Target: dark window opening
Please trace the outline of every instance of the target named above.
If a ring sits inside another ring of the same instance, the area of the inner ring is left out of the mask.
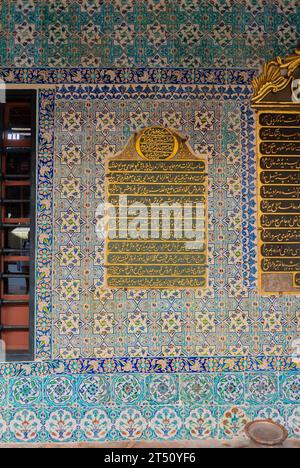
[[[0,124],[1,128],[0,157],[1,208],[0,241],[0,339],[4,341],[6,349],[6,357],[8,361],[29,360],[33,359],[34,311],[35,274],[34,259],[35,207],[35,175],[36,91],[7,91],[6,103],[1,104]]]

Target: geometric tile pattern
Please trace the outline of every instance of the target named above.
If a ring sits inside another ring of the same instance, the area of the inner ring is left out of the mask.
[[[240,433],[247,421],[256,418],[271,418],[285,425],[292,437],[300,437],[300,369],[291,355],[293,341],[300,337],[299,297],[259,297],[256,288],[256,175],[254,117],[249,105],[250,83],[262,63],[276,56],[286,56],[295,46],[300,27],[300,6],[297,0],[274,2],[259,0],[239,1],[157,0],[74,0],[2,0],[0,7],[0,76],[5,82],[19,84],[55,84],[56,88],[39,90],[39,142],[37,183],[36,362],[0,364],[0,442],[59,442],[134,439],[179,439],[232,438]],[[103,289],[103,247],[95,237],[95,207],[103,199],[104,159],[123,148],[132,133],[145,126],[154,124],[170,126],[188,136],[194,151],[207,155],[209,166],[209,287],[207,291],[111,291]]]
[[[196,0],[133,0],[129,2],[122,0],[107,1],[101,0],[76,0],[71,2],[67,0],[2,0],[0,7],[0,23],[4,26],[0,33],[0,64],[5,67],[31,68],[36,67],[121,67],[125,68],[148,67],[164,68],[177,66],[182,68],[213,67],[223,68],[236,67],[257,68],[262,62],[277,56],[285,56],[296,44],[299,25],[300,8],[297,0],[274,2],[259,0],[238,1],[214,0],[203,2]]]
[[[246,423],[254,418],[271,418],[286,426],[291,437],[300,437],[300,420],[299,401],[300,373],[284,374],[263,372],[259,373],[157,375],[121,374],[92,375],[84,374],[78,377],[62,374],[45,378],[20,377],[9,380],[0,379],[0,394],[2,410],[0,416],[0,442],[65,442],[133,439],[137,440],[202,439],[212,438],[229,439],[241,434]]]
[[[259,297],[256,288],[256,185],[254,119],[247,100],[248,86],[220,86],[217,92],[214,86],[172,86],[172,100],[169,99],[168,86],[132,85],[107,87],[83,85],[57,88],[55,102],[55,145],[54,210],[53,293],[53,358],[67,359],[93,357],[100,358],[158,356],[220,356],[291,355],[292,343],[299,335],[299,298]],[[207,155],[209,166],[209,286],[207,290],[163,291],[111,291],[103,287],[103,245],[95,233],[95,215],[98,204],[103,200],[104,162],[108,156],[120,151],[133,133],[143,127],[157,124],[172,127],[189,136],[189,141],[195,152]]]

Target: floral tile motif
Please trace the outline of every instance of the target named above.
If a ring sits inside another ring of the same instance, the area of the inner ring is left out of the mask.
[[[111,398],[111,386],[110,382],[111,380],[109,376],[104,376],[96,375],[94,376],[84,376],[78,380],[77,387],[78,402],[85,405],[94,406],[102,404],[108,404]]]
[[[13,379],[10,383],[10,402],[13,404],[23,406],[30,406],[36,404],[40,402],[42,398],[42,382],[38,379],[30,377],[25,377],[20,379]]]
[[[226,409],[220,409],[219,423],[220,427],[219,438],[224,439],[229,439],[240,436],[244,433],[244,429],[246,424],[251,421],[251,415],[248,409],[244,407],[229,407]]]
[[[250,403],[257,404],[267,404],[275,402],[279,397],[279,388],[278,377],[276,374],[264,373],[257,373],[253,374],[246,374],[246,391],[247,393],[246,398]]]
[[[7,442],[9,439],[9,434],[8,436],[9,428],[9,422],[8,424],[9,418],[9,410],[2,409],[0,415],[0,444]]]
[[[300,437],[299,428],[299,405],[270,401],[253,402],[249,389],[253,378],[261,374],[263,378],[258,386],[260,392],[265,386],[265,372],[248,374],[244,383],[244,372],[234,374],[230,373],[215,374],[151,374],[146,376],[132,373],[106,374],[88,374],[73,376],[63,374],[46,376],[42,379],[32,379],[39,382],[39,389],[43,389],[40,399],[35,398],[36,392],[29,376],[10,379],[8,402],[2,408],[0,416],[0,444],[4,442],[53,442],[127,440],[156,440],[225,438],[229,439],[241,435],[247,422],[254,419],[272,419],[287,427],[291,436]],[[240,394],[245,394],[245,404],[230,404],[233,400],[238,401]],[[271,383],[276,382],[278,374],[269,372],[268,374]],[[219,381],[224,395],[216,398]],[[229,384],[228,389],[222,386],[227,377]],[[20,399],[20,388],[24,389]],[[254,379],[256,390],[258,382]],[[296,374],[285,374],[286,377]]]
[[[152,375],[146,377],[145,383],[147,391],[147,399],[153,403],[158,404],[169,404],[178,402],[179,394],[179,381],[177,375]]]
[[[287,407],[283,406],[263,406],[259,407],[254,408],[254,418],[257,419],[270,419],[280,424],[285,427],[286,427],[286,417]]]
[[[182,411],[178,408],[174,406],[165,406],[159,407],[159,405],[155,411],[155,408],[149,424],[152,434],[152,438],[160,440],[173,440],[182,438],[181,434],[183,427],[183,418]]]
[[[217,409],[209,408],[200,406],[196,406],[190,407],[187,406],[185,409],[185,421],[184,423],[186,431],[186,435],[187,439],[209,439],[217,437],[218,431],[218,420]]]
[[[197,374],[199,375],[183,375],[179,377],[180,385],[180,401],[186,404],[192,404],[205,405],[213,402],[214,398],[214,392],[213,375]]]
[[[143,399],[144,395],[144,379],[139,376],[129,375],[121,375],[117,377],[113,377],[112,382],[112,393],[114,397],[115,402],[125,405],[136,404]]]
[[[38,442],[42,440],[44,435],[43,428],[43,424],[44,420],[43,415],[43,411],[37,407],[23,408],[25,409],[16,408],[10,411],[9,434],[9,442],[22,443],[31,443]]]
[[[240,404],[244,403],[244,376],[235,374],[224,375],[226,374],[221,374],[216,377],[215,382],[215,396],[220,405],[221,404],[227,405],[231,403],[234,404]]]
[[[45,400],[50,404],[57,406],[64,406],[68,404],[72,404],[77,397],[76,393],[75,380],[73,377],[65,376],[56,376],[45,379],[44,386]]]
[[[54,407],[45,411],[46,416],[45,423],[45,432],[46,436],[50,441],[55,442],[60,442],[65,443],[70,442],[74,442],[78,440],[78,411],[70,406],[63,408],[56,408]]]
[[[1,406],[5,406],[7,402],[8,398],[8,387],[7,382],[3,379],[1,379],[0,382],[0,404]]]
[[[146,431],[148,427],[148,422],[142,409],[134,406],[128,407],[121,407],[118,413],[116,413],[115,420],[115,428],[116,434],[115,436],[117,440],[120,439],[130,440],[145,439]]]
[[[298,406],[292,406],[287,409],[287,417],[286,421],[290,436],[293,437],[299,438],[300,436],[300,407]]]
[[[80,440],[92,442],[108,440],[109,438],[110,431],[112,427],[112,422],[109,415],[107,407],[98,406],[96,407],[87,409],[81,412],[80,423]]]
[[[281,396],[282,400],[286,403],[300,404],[300,377],[298,373],[296,374],[282,374],[280,377],[280,388]]]

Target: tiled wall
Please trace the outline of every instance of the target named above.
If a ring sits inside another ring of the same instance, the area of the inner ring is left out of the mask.
[[[291,356],[300,328],[300,300],[296,297],[259,297],[256,287],[256,184],[254,118],[249,102],[252,90],[250,84],[259,63],[292,50],[300,27],[300,7],[296,0],[270,1],[216,1],[184,0],[173,2],[164,0],[132,1],[79,0],[75,1],[3,0],[0,6],[0,77],[10,83],[53,84],[53,89],[39,90],[39,118],[37,250],[36,363],[0,365],[0,441],[54,441],[126,439],[230,438],[240,433],[247,421],[256,417],[272,417],[287,426],[291,436],[299,436],[300,418],[300,376],[295,359]],[[151,124],[168,125],[187,135],[194,150],[207,156],[209,164],[209,288],[205,291],[110,291],[103,288],[103,246],[95,234],[95,209],[103,199],[104,161],[108,155],[120,150],[135,130]]]
[[[92,375],[84,374],[77,377],[65,374],[48,376],[44,378],[32,377],[22,377],[0,380],[0,397],[1,405],[10,405],[0,412],[0,437],[2,442],[64,442],[118,440],[126,439],[143,440],[197,439],[214,438],[229,439],[241,433],[245,424],[254,418],[271,418],[287,427],[291,436],[299,437],[300,432],[299,389],[300,383],[299,376],[285,373],[239,373],[159,375],[121,374]]]
[[[151,66],[158,67],[183,67],[187,68],[216,66],[222,68],[233,67],[252,67],[262,63],[262,60],[287,52],[295,46],[299,29],[300,6],[298,0],[211,0],[207,1],[197,0],[74,0],[1,0],[0,11],[1,24],[6,26],[0,31],[0,61],[3,67],[112,67],[116,66],[127,67]]]

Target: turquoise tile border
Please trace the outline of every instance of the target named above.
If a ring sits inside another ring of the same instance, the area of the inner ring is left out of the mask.
[[[293,374],[273,372],[267,373],[247,373],[242,372],[233,374],[221,373],[213,374],[141,375],[133,374],[105,375],[107,386],[103,386],[103,380],[91,381],[95,377],[87,374],[75,377],[65,375],[47,376],[41,379],[20,377],[13,379],[10,386],[8,402],[1,407],[0,416],[0,442],[55,442],[119,440],[160,440],[221,438],[229,439],[241,435],[245,424],[255,418],[271,418],[286,426],[291,437],[300,437],[300,405],[291,398],[272,398],[280,378],[282,384],[299,382],[300,372]],[[85,400],[77,388],[84,382],[90,382],[89,386],[85,387]],[[255,392],[250,392],[252,382],[257,377],[261,378],[259,385],[255,385]],[[46,391],[50,383],[51,395]],[[187,399],[186,388],[191,392]],[[170,378],[174,380],[174,388],[170,382]],[[272,399],[264,397],[271,394]],[[227,381],[227,387],[222,386]]]

